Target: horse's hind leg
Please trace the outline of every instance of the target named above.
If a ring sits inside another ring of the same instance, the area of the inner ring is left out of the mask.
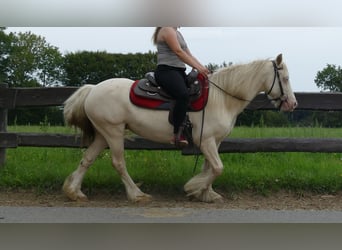
[[[98,133],[96,133],[94,141],[90,145],[85,152],[81,161],[77,169],[70,175],[66,179],[63,186],[63,190],[67,197],[74,201],[78,200],[83,201],[87,200],[87,196],[81,191],[81,187],[84,176],[89,167],[90,167],[100,153],[107,147],[107,143],[103,136]]]
[[[128,200],[135,202],[143,202],[151,200],[151,196],[142,192],[134,182],[131,178],[127,170],[125,161],[124,156],[124,137],[125,125],[123,124],[121,125],[117,125],[116,127],[107,129],[105,134],[109,146],[111,151],[112,161],[113,166],[117,171],[120,176],[122,181],[124,184],[127,194]]]

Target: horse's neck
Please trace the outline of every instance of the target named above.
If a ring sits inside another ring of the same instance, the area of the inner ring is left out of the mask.
[[[239,65],[230,67],[217,72],[211,76],[210,81],[215,84],[220,88],[213,86],[211,88],[211,97],[216,100],[216,103],[220,102],[220,105],[224,105],[231,112],[232,109],[239,113],[253,100],[256,95],[262,91],[262,87],[266,79],[268,71],[267,65],[265,61],[261,61],[243,65]]]
[[[238,98],[244,100],[249,100],[254,98],[262,89],[264,83],[265,83],[269,68],[267,66],[268,61],[256,61],[248,64],[232,66],[224,69],[218,72],[212,76],[212,81],[215,82],[230,95]]]

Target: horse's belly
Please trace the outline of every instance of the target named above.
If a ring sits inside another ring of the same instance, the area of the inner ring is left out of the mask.
[[[150,110],[134,107],[132,107],[130,114],[126,114],[129,116],[126,124],[131,131],[140,136],[150,140],[161,142],[168,142],[172,136],[173,132],[173,128],[171,124],[169,124],[168,119],[168,112],[164,111],[158,111]]]

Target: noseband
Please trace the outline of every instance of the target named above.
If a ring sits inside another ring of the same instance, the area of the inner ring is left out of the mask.
[[[272,61],[273,66],[274,70],[274,77],[273,82],[269,91],[266,93],[267,97],[271,102],[275,102],[280,101],[279,107],[280,109],[284,101],[286,101],[288,97],[284,94],[283,86],[279,75],[279,70],[281,70],[284,68],[278,68],[275,62],[276,61]],[[280,90],[280,96],[276,98],[271,99],[270,94],[271,93],[275,85],[276,79],[278,79],[278,82]]]

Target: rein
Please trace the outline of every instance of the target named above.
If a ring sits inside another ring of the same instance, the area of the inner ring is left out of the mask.
[[[211,84],[217,88],[225,94],[234,98],[241,101],[251,102],[251,100],[249,100],[236,96],[232,94],[231,94],[219,86],[214,82],[208,79],[208,80]]]

